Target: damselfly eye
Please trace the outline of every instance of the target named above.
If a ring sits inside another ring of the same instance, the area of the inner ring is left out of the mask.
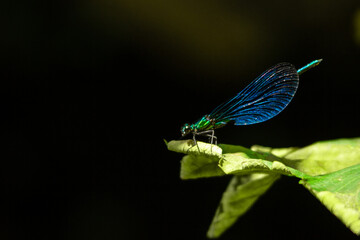
[[[191,126],[190,125],[186,123],[186,124],[183,125],[181,129],[181,135],[184,136],[191,132]]]

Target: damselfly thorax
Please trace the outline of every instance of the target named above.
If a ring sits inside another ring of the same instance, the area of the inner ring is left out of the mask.
[[[212,144],[213,143],[217,144],[217,138],[214,134],[214,130],[222,127],[226,125],[229,121],[218,121],[214,118],[211,118],[210,115],[205,115],[198,121],[193,124],[189,125],[187,123],[183,125],[181,129],[181,134],[183,138],[185,136],[192,132],[193,136],[194,144],[196,144],[196,140],[195,135],[200,135],[205,136],[210,138],[210,143]]]

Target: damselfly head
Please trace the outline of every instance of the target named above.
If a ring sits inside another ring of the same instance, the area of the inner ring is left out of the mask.
[[[185,124],[182,126],[180,132],[181,130],[181,136],[183,137],[190,133],[191,131],[192,133],[192,129],[191,125],[190,125],[186,123],[187,124]]]

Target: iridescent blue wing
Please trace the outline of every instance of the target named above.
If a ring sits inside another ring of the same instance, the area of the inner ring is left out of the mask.
[[[244,89],[234,97],[228,101],[220,105],[209,114],[209,117],[217,122],[225,122],[234,121],[234,125],[247,125],[259,123],[267,120],[279,114],[289,103],[292,99],[297,89],[299,80],[299,76],[294,66],[289,63],[280,63],[270,68],[263,73],[252,82]]]

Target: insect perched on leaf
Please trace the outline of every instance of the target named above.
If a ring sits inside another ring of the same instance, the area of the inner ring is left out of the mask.
[[[209,114],[205,115],[199,120],[192,124],[184,124],[181,129],[182,138],[192,132],[193,136],[194,145],[196,145],[196,136],[199,135],[210,137],[212,145],[214,140],[217,145],[217,138],[214,134],[215,129],[223,127],[232,121],[235,125],[249,125],[263,122],[270,119],[280,113],[291,101],[298,87],[299,79],[299,75],[316,66],[322,61],[322,59],[316,60],[297,70],[291,63],[280,63],[268,69],[258,77],[234,97],[218,106]]]

